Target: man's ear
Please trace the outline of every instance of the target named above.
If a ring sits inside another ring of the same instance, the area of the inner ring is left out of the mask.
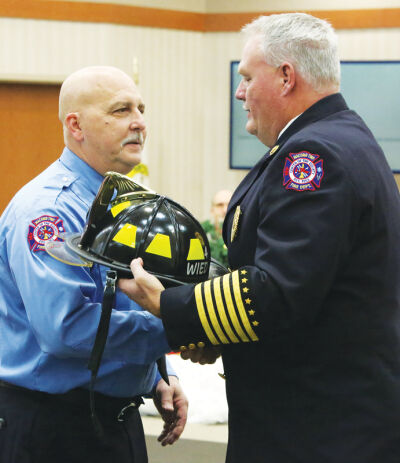
[[[285,62],[281,65],[279,70],[282,84],[282,95],[285,96],[289,94],[291,92],[295,85],[296,79],[296,73],[294,68],[292,64],[288,62]]]
[[[80,141],[79,142],[83,140],[83,133],[80,124],[79,117],[79,113],[68,113],[65,119],[65,125],[68,131],[76,141]]]

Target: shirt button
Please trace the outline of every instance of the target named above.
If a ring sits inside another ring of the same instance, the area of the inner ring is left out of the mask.
[[[180,351],[183,352],[187,350],[187,347],[185,345],[181,345],[183,346],[180,346]]]
[[[192,343],[190,343],[189,346],[188,346],[190,350],[195,350],[196,349],[196,345]]]
[[[200,348],[204,348],[205,347],[205,343],[203,342],[198,342],[197,346]]]
[[[68,181],[69,180],[68,177],[63,177],[63,181]]]
[[[0,418],[0,429],[2,429],[6,427],[6,422],[4,418]]]

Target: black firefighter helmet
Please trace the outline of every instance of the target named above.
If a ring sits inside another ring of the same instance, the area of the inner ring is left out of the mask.
[[[198,221],[183,207],[169,198],[160,195],[118,173],[108,171],[88,213],[87,221],[83,233],[63,234],[64,241],[46,240],[45,249],[50,255],[70,265],[91,266],[94,262],[110,268],[107,274],[104,290],[101,315],[88,366],[91,372],[90,399],[91,416],[97,435],[102,436],[103,429],[96,415],[93,392],[98,370],[106,343],[111,314],[114,302],[116,281],[118,277],[132,277],[129,264],[133,258],[142,257],[144,264],[144,268],[158,277],[165,286],[174,286],[187,283],[198,283],[208,278],[211,260],[209,244],[206,235]],[[157,362],[159,371],[163,379],[169,384],[164,355]],[[226,268],[216,263],[212,263],[211,276],[226,273]]]
[[[151,190],[135,182],[127,176],[108,171],[89,211],[86,225],[83,234],[64,234],[64,242],[54,241],[47,241],[46,249],[53,257],[73,265],[91,265],[94,261],[117,271],[118,276],[131,278],[130,263],[133,258],[142,257],[146,271],[155,274],[167,287],[187,283],[196,283],[206,280],[209,276],[211,259],[208,239],[202,227],[189,211],[174,201]],[[226,273],[226,269],[213,261],[211,275]]]
[[[165,286],[174,286],[187,283],[198,283],[205,280],[210,276],[217,276],[228,272],[223,266],[211,259],[208,239],[200,224],[189,211],[174,201],[147,188],[118,173],[108,171],[88,213],[87,221],[83,233],[63,234],[64,241],[47,240],[45,246],[46,251],[55,258],[71,265],[90,266],[95,263],[109,267],[105,284],[100,321],[88,366],[92,373],[90,392],[91,417],[97,433],[101,436],[103,432],[101,424],[96,416],[93,391],[95,382],[106,342],[115,293],[115,284],[118,277],[132,277],[130,263],[133,258],[142,257],[144,264],[144,268],[158,277]],[[164,380],[169,384],[164,355],[157,362],[159,371]]]

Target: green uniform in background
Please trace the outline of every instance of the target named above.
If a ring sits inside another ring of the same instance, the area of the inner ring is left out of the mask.
[[[216,260],[222,264],[227,267],[228,263],[227,248],[223,240],[221,233],[221,229],[218,230],[215,226],[210,220],[206,220],[201,224],[207,235],[209,241],[211,252],[211,256]]]

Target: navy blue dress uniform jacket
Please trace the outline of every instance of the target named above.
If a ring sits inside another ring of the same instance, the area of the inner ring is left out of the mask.
[[[333,94],[319,101],[297,118],[278,139],[275,147],[250,171],[233,195],[224,224],[224,234],[232,273],[198,285],[168,289],[161,294],[162,317],[170,345],[175,348],[197,348],[204,344],[222,347],[229,410],[229,437],[227,463],[399,463],[400,456],[400,206],[398,189],[383,153],[370,131],[357,114],[349,109],[340,94]]]

